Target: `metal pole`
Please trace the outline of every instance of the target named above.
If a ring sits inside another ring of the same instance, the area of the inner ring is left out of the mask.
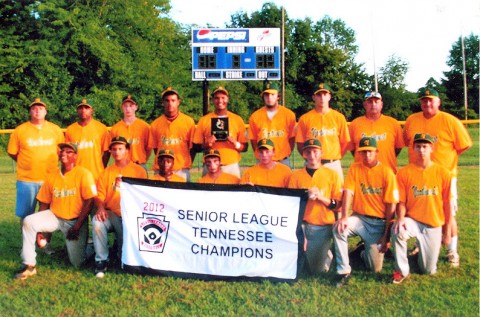
[[[203,86],[203,115],[204,115],[208,114],[209,110],[209,96],[210,98],[209,89],[209,85],[207,80],[204,80],[203,83],[202,88]]]
[[[463,67],[463,75],[464,95],[464,100],[465,116],[465,120],[469,119],[468,118],[468,93],[467,89],[466,64],[465,56],[464,37],[462,33],[461,40],[462,55]]]

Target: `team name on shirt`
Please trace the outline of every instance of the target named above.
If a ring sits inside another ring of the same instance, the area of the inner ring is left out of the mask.
[[[262,138],[283,137],[285,134],[285,132],[281,130],[272,130],[268,131],[268,130],[264,128],[261,130]]]
[[[161,139],[161,143],[164,145],[174,145],[181,144],[182,142],[182,138],[168,138],[164,136],[162,136]]]
[[[311,132],[313,136],[313,137],[324,136],[333,135],[337,135],[337,129],[335,128],[329,129],[325,129],[323,128],[319,130],[318,129],[313,127],[312,129],[311,127]]]
[[[369,194],[381,194],[383,190],[383,188],[381,187],[377,188],[370,186],[365,185],[367,184],[361,183],[360,186],[361,186],[362,194],[366,195]]]
[[[412,186],[412,190],[414,197],[425,196],[437,196],[439,192],[437,185],[432,188],[428,188],[425,186],[422,188],[418,188],[416,185]]]
[[[378,134],[378,135],[374,133],[371,135],[370,136],[365,133],[361,133],[361,137],[363,138],[364,137],[368,137],[376,139],[378,141],[382,141],[387,139],[386,133]]]
[[[30,138],[26,140],[29,147],[33,147],[48,146],[56,144],[54,139],[50,138],[51,139],[45,139],[41,138],[37,139],[32,139]]]
[[[75,196],[76,194],[77,189],[75,188],[67,189],[63,188],[59,189],[55,188],[53,190],[54,197],[57,198],[61,198],[71,196]]]
[[[83,140],[79,142],[77,146],[78,146],[79,150],[80,149],[94,148],[94,143],[93,141],[89,141]]]

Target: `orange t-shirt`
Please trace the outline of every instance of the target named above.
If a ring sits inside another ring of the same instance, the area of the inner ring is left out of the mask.
[[[37,195],[37,200],[43,203],[50,205],[50,209],[57,217],[68,220],[79,218],[84,201],[97,196],[97,189],[91,172],[85,168],[80,166],[76,166],[69,172],[62,174],[60,169],[48,175],[47,179],[40,189]]]
[[[11,135],[8,143],[7,152],[12,155],[17,155],[17,180],[29,182],[43,182],[46,178],[47,174],[54,171],[58,168],[58,144],[64,142],[64,135],[60,127],[50,122],[46,121],[42,127],[38,128],[30,122],[26,122],[17,127]]]
[[[240,182],[242,184],[252,183],[255,185],[259,185],[276,187],[287,188],[289,178],[292,172],[289,167],[285,165],[280,163],[276,163],[274,167],[270,169],[265,168],[259,164],[254,165],[246,170],[243,175]]]
[[[147,153],[148,145],[150,134],[150,126],[143,120],[136,118],[132,124],[128,125],[122,120],[118,122],[111,128],[110,132],[111,138],[115,137],[120,136],[124,137],[130,145],[130,152],[129,150],[130,160],[139,164],[145,164],[147,161]]]
[[[350,137],[345,116],[339,112],[333,109],[331,109],[325,114],[318,113],[314,108],[312,110],[301,116],[297,125],[296,142],[303,144],[306,140],[314,138],[320,140],[322,147],[322,159],[329,160],[338,160],[342,158],[341,151],[350,141]]]
[[[218,178],[214,179],[208,174],[199,179],[198,183],[209,184],[238,184],[240,183],[240,179],[236,176],[228,173],[222,172]]]
[[[425,169],[419,168],[413,164],[409,164],[398,171],[397,176],[400,197],[400,201],[406,204],[406,216],[424,224],[434,227],[438,227],[443,225],[445,221],[443,206],[444,203],[449,204],[452,197],[451,186],[452,173],[438,164],[434,163]]]
[[[120,168],[114,164],[107,167],[100,176],[97,182],[98,195],[97,198],[105,203],[105,208],[114,212],[116,215],[121,216],[120,197],[120,189],[116,181],[119,175],[127,177],[138,178],[147,178],[147,174],[144,168],[130,161],[129,164],[122,168]]]
[[[375,166],[370,168],[361,163],[353,163],[350,167],[347,174],[344,185],[344,190],[349,191],[353,193],[353,199],[352,208],[354,212],[364,215],[385,218],[385,203],[397,203],[399,199],[399,195],[397,183],[395,175],[392,169],[380,162]]]
[[[212,148],[218,150],[221,156],[222,164],[228,165],[240,162],[241,154],[237,151],[232,143],[227,141],[216,141]],[[247,143],[246,130],[245,125],[241,117],[229,111],[228,110],[227,116],[229,119],[229,135],[233,137],[237,141],[241,143]],[[211,119],[220,117],[213,112],[212,112],[200,118],[194,136],[193,143],[203,145],[205,137],[212,135],[211,128]]]
[[[275,146],[275,155],[272,159],[278,161],[282,160],[290,155],[292,150],[290,147],[290,139],[295,137],[296,118],[294,112],[283,106],[279,106],[275,115],[270,119],[268,115],[267,108],[263,107],[254,112],[249,119],[249,123],[248,138],[254,142],[265,138],[272,140]]]
[[[180,112],[177,118],[172,121],[167,120],[164,114],[152,122],[151,127],[149,145],[150,149],[158,149],[157,154],[162,149],[171,149],[175,154],[174,171],[186,168],[191,168],[192,162],[190,154],[190,150],[192,146],[192,141],[195,130],[195,124],[193,119],[187,115]],[[153,168],[154,170],[158,170],[158,164],[157,157],[155,157]]]
[[[97,120],[92,120],[85,126],[81,126],[76,122],[67,127],[65,138],[66,142],[71,142],[77,144],[78,150],[78,154],[76,164],[87,168],[92,174],[95,180],[97,180],[99,176],[103,171],[104,167],[102,159],[104,152],[109,150],[109,147],[111,138],[106,126]]]

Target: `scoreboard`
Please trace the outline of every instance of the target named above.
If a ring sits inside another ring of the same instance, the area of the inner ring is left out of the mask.
[[[197,28],[199,29],[192,29],[192,80],[196,81],[225,80],[280,80],[281,73],[280,52],[280,28],[274,28],[224,29],[219,29]]]

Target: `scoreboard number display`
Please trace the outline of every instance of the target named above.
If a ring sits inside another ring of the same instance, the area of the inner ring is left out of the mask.
[[[192,80],[196,81],[225,80],[280,80],[281,72],[280,53],[280,28],[259,28],[237,29],[224,29],[194,28],[192,31]]]

